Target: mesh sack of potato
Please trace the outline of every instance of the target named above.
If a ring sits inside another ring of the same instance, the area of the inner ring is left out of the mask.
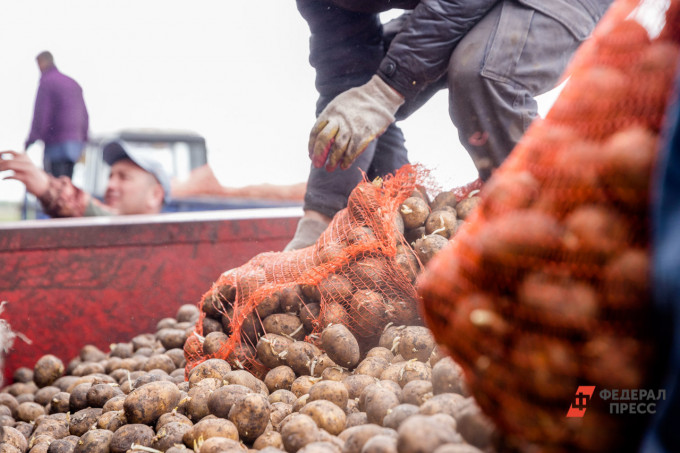
[[[407,165],[386,179],[359,183],[348,197],[348,206],[337,214],[315,245],[301,250],[264,253],[256,256],[243,265],[224,273],[203,296],[199,304],[202,314],[195,333],[186,343],[187,372],[208,358],[221,358],[258,375],[281,364],[300,362],[299,374],[310,374],[309,361],[302,359],[318,355],[315,344],[322,329],[330,324],[344,324],[359,341],[363,351],[375,346],[385,326],[390,323],[401,325],[421,324],[414,281],[424,262],[442,245],[440,241],[427,242],[434,235],[446,242],[453,231],[432,222],[430,233],[426,232],[425,223],[431,210],[427,187],[434,187],[428,172],[424,167]],[[454,190],[439,199],[441,205],[452,205],[468,196],[476,187],[474,183]],[[411,242],[420,246],[417,254],[402,233],[421,228]]]
[[[479,204],[455,238],[428,264],[416,283],[423,300],[423,316],[438,342],[445,344],[464,369],[472,391],[481,406],[507,436],[510,445],[528,451],[537,446],[546,451],[611,451],[636,445],[647,416],[612,413],[611,402],[598,397],[600,390],[652,388],[655,382],[653,327],[650,320],[648,199],[653,165],[680,54],[680,1],[662,2],[617,0],[594,30],[593,37],[576,53],[565,86],[544,119],[536,120],[505,162],[481,189]],[[565,417],[580,384],[596,386],[584,417]]]

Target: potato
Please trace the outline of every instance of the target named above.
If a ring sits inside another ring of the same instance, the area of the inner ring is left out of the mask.
[[[430,209],[426,201],[419,197],[408,197],[402,204],[399,209],[399,211],[403,219],[405,229],[408,230],[422,226],[430,212]]]
[[[200,323],[202,335],[206,336],[211,333],[216,332],[223,332],[223,328],[222,324],[220,320],[216,320],[209,317],[205,317]],[[193,334],[194,330],[194,326],[190,325],[185,329],[185,333],[187,337]],[[184,324],[177,324],[177,326],[181,326]],[[172,347],[168,349],[173,349]]]
[[[422,362],[427,362],[435,346],[434,338],[430,330],[425,327],[417,326],[409,326],[400,331],[397,349],[397,353],[407,360],[416,359]]]
[[[461,409],[470,403],[467,398],[459,394],[453,393],[442,393],[431,398],[426,401],[420,406],[419,411],[420,415],[428,415],[445,414],[449,415],[455,419],[458,415]]]
[[[404,236],[405,241],[413,247],[416,241],[426,235],[425,226],[421,226],[413,229],[409,229],[405,231]]]
[[[387,413],[383,419],[383,426],[392,429],[397,430],[403,421],[409,417],[418,413],[419,407],[416,405],[406,403],[402,403],[394,407]]]
[[[485,416],[479,407],[471,401],[461,410],[456,418],[458,432],[467,442],[482,450],[493,448],[492,442],[496,434],[496,429],[492,421]]]
[[[55,380],[62,376],[65,370],[63,362],[58,357],[48,354],[41,357],[36,363],[33,370],[33,380],[38,387],[43,387],[51,385]]]
[[[309,401],[325,400],[337,405],[342,411],[346,408],[348,400],[348,391],[346,386],[342,382],[332,381],[320,381],[312,386],[309,390]]]
[[[418,275],[420,271],[420,266],[417,259],[415,254],[410,251],[402,253],[397,253],[395,256],[394,261],[397,267],[397,269],[406,280],[413,283]]]
[[[70,433],[70,427],[68,418],[64,415],[62,419],[57,419],[44,416],[35,421],[35,427],[29,439],[29,443],[35,438],[46,435],[53,438],[62,438],[67,437]]]
[[[273,402],[272,404],[270,400],[271,406],[270,417],[270,421],[274,430],[280,431],[280,426],[283,420],[289,415],[293,412],[293,405],[283,402]]]
[[[296,452],[308,444],[316,441],[319,437],[319,430],[315,422],[310,416],[304,414],[296,413],[284,419],[281,425],[281,433],[283,445],[287,452]]]
[[[402,398],[403,403],[418,406],[433,397],[433,386],[431,381],[419,380],[414,380],[409,382],[403,387]]]
[[[56,394],[60,392],[59,388],[55,386],[47,386],[42,388],[41,388],[35,393],[34,398],[34,402],[35,402],[44,406],[50,403],[51,400]],[[7,415],[11,415],[11,412],[7,414]]]
[[[247,451],[247,448],[242,444],[236,440],[220,437],[212,437],[201,443],[199,453],[233,453],[237,452],[239,453]]]
[[[216,378],[220,379],[227,373],[231,371],[230,365],[225,360],[214,358],[216,359],[209,359],[195,366],[190,372],[188,378],[190,385],[193,385],[205,378]]]
[[[352,298],[353,286],[350,280],[345,276],[338,274],[330,274],[329,276],[320,282],[318,287],[323,303],[327,303],[331,301],[335,302],[346,303]]]
[[[271,393],[277,390],[284,389],[289,390],[296,377],[293,369],[284,365],[274,367],[265,375],[264,382],[270,393]]]
[[[278,313],[280,309],[281,291],[275,291],[275,292],[262,299],[258,304],[255,309],[260,319],[264,319],[269,316],[275,313]]]
[[[295,412],[299,412],[307,403],[309,399],[309,394],[305,394],[296,399],[292,406],[292,411]]]
[[[342,244],[337,242],[327,242],[322,244],[318,244],[318,249],[316,254],[314,257],[314,265],[320,265],[326,263],[345,263],[347,260],[346,244]]]
[[[594,288],[586,282],[574,279],[569,276],[553,275],[538,271],[528,274],[517,289],[517,300],[521,306],[525,306],[538,313],[542,320],[549,323],[557,323],[561,325],[573,325],[577,329],[581,327],[583,322],[594,320],[598,313],[600,304],[598,295]]]
[[[396,436],[386,435],[379,435],[373,437],[367,441],[364,445],[362,449],[362,453],[397,453],[397,440]]]
[[[14,447],[21,452],[25,452],[28,446],[27,440],[22,433],[13,427],[9,426],[4,426],[0,431],[0,443],[5,445]]]
[[[447,245],[449,241],[446,237],[435,234],[428,234],[419,239],[414,242],[414,249],[418,258],[423,265],[425,265],[442,249]]]
[[[69,436],[62,439],[57,439],[51,442],[49,446],[48,453],[73,453],[75,449],[80,438],[76,436]]]
[[[176,385],[170,382],[164,381],[158,381],[144,385],[134,390],[125,398],[124,407],[126,418],[130,424],[153,424],[163,414],[169,412],[176,407],[180,400],[180,392]]]
[[[387,269],[391,268],[385,258],[373,257],[365,257],[352,263],[351,263],[347,272],[347,276],[354,284],[359,289],[366,289],[368,290],[378,288],[385,284],[385,277]],[[345,299],[349,303],[351,299]]]
[[[656,154],[658,135],[643,126],[637,125],[612,134],[607,140],[602,148],[603,157],[607,164],[600,176],[604,182],[610,195],[616,200],[631,208],[637,209],[642,208],[648,203],[649,183]]]
[[[367,417],[365,412],[354,412],[348,413],[346,410],[347,416],[345,428],[346,429],[356,426],[364,425],[368,423]]]
[[[387,311],[388,304],[379,291],[365,290],[357,290],[354,294],[349,308],[348,313],[352,321],[352,327],[358,336],[363,337],[373,337],[379,335],[383,327],[387,324],[389,315]]]
[[[34,421],[40,416],[45,414],[45,410],[43,406],[35,402],[27,401],[19,404],[17,408],[17,419],[25,422],[29,422]]]
[[[277,313],[269,316],[263,320],[263,327],[265,332],[287,337],[297,340],[302,340],[305,336],[304,328],[298,316],[286,313]]]
[[[359,345],[356,339],[349,330],[343,324],[334,324],[325,328],[322,332],[320,338],[320,343],[321,347],[329,357],[333,361],[340,366],[351,369],[357,365],[360,359],[360,352]]]
[[[299,315],[301,321],[304,327],[306,333],[309,334],[313,332],[320,327],[320,319],[321,307],[319,303],[308,303],[310,304],[305,304],[301,307]]]
[[[211,332],[206,335],[203,344],[203,351],[206,356],[215,356],[226,343],[228,342],[229,336],[220,330],[220,331]]]
[[[208,403],[212,393],[221,387],[224,381],[212,378],[208,378],[201,381],[189,390],[188,395],[188,399],[185,410],[188,417],[193,421],[197,421],[210,414],[209,405]]]
[[[330,359],[326,353],[322,353],[322,354],[318,356],[313,358],[310,367],[310,375],[317,377],[321,376],[327,368],[337,368],[338,366],[334,361]]]
[[[311,401],[312,394],[310,390],[310,400],[305,406],[300,409],[299,413],[310,416],[315,422],[318,427],[323,429],[333,435],[337,435],[344,430],[346,421],[346,416],[343,409],[339,407],[331,401],[323,400],[318,400]]]
[[[456,205],[456,213],[458,218],[465,220],[467,220],[481,202],[481,197],[473,195],[463,199]]]
[[[222,377],[225,384],[237,384],[245,386],[249,388],[254,392],[259,393],[265,396],[269,393],[265,384],[249,372],[245,370],[233,370]]]
[[[131,423],[123,426],[114,432],[109,444],[110,452],[113,453],[125,453],[130,450],[133,443],[139,445],[149,447],[153,442],[154,436],[155,434],[152,428],[144,424]]]
[[[86,395],[87,403],[90,407],[102,407],[107,401],[115,396],[122,395],[124,394],[118,387],[111,384],[96,384],[89,388]]]
[[[317,285],[305,284],[300,286],[299,285],[299,290],[302,296],[302,297],[297,296],[296,292],[292,291],[290,298],[290,308],[286,310],[286,305],[282,300],[282,311],[297,314],[301,306],[305,303],[320,303],[320,293]]]
[[[464,380],[463,369],[449,357],[444,357],[435,364],[432,368],[432,380],[431,378],[433,394],[437,395],[443,393],[453,393],[464,394],[466,393]]]
[[[69,430],[72,435],[81,436],[90,429],[90,427],[96,424],[98,418],[102,413],[102,409],[98,408],[87,408],[80,410],[71,415],[69,425]]]
[[[76,444],[74,451],[74,453],[108,453],[111,451],[110,446],[114,436],[114,432],[104,429],[96,429],[84,433]]]
[[[350,321],[349,315],[340,303],[336,303],[332,302],[327,304],[321,308],[321,327],[325,328],[326,327],[333,324],[349,325]]]
[[[165,424],[172,423],[179,423],[184,424],[189,426],[193,426],[193,422],[186,416],[175,411],[174,411],[161,415],[157,421],[155,427],[156,432],[160,431],[160,430]]]
[[[268,400],[270,403],[281,402],[291,405],[299,398],[292,392],[289,390],[281,389],[275,391],[269,395]]]
[[[377,240],[374,231],[370,227],[366,226],[356,226],[348,231],[346,236],[346,240],[348,244],[353,245],[361,244],[367,246],[370,244],[375,244],[376,240]]]
[[[273,447],[279,449],[283,449],[283,444],[282,437],[280,433],[275,431],[266,431],[256,439],[253,443],[253,449],[257,450],[261,450],[267,447]]]
[[[399,452],[407,453],[426,452],[432,451],[443,444],[452,443],[460,443],[462,440],[456,431],[454,427],[431,416],[417,415],[410,416],[407,422],[401,424],[398,430],[398,434],[397,447]]]
[[[343,431],[338,437],[344,442],[343,453],[361,453],[363,447],[370,438],[380,435],[389,435],[393,433],[393,430],[374,424],[368,424],[351,427]]]
[[[321,380],[330,380],[342,382],[344,379],[350,375],[350,372],[344,368],[338,366],[335,366],[324,369],[321,375]]]
[[[650,282],[650,257],[645,249],[624,249],[615,257],[609,261],[603,270],[603,285],[604,301],[608,307],[623,309],[641,308],[647,305],[651,293]]]
[[[204,441],[210,438],[217,437],[231,439],[237,441],[239,440],[238,430],[232,421],[221,418],[205,418],[194,425],[184,433],[182,440],[187,447],[191,448],[201,439]]]
[[[425,223],[425,231],[427,235],[436,234],[440,235],[448,239],[454,236],[458,229],[458,225],[455,211],[451,212],[446,210],[439,210],[437,211],[432,211],[428,216]]]
[[[124,411],[120,410],[121,411],[111,411],[102,413],[99,417],[97,421],[97,428],[108,430],[114,432],[119,428],[127,423],[125,416]]]
[[[458,202],[456,194],[452,191],[442,191],[435,196],[431,204],[432,211],[434,211],[446,208],[446,207],[455,208]]]
[[[111,398],[104,404],[103,408],[103,412],[123,410],[124,408],[124,402],[126,395],[122,394]],[[53,398],[52,404],[54,404],[54,400]],[[64,410],[59,412],[65,412]],[[57,397],[55,394],[55,398]]]
[[[295,380],[291,386],[291,392],[295,394],[298,398],[305,394],[308,394],[309,390],[319,379],[306,375],[302,375],[295,379]]]
[[[221,418],[226,418],[234,403],[239,399],[249,393],[253,393],[251,389],[245,386],[236,384],[229,384],[216,389],[209,394],[207,401],[207,409],[209,413]]]
[[[257,350],[257,359],[268,368],[275,368],[285,364],[285,354],[283,354],[294,340],[279,334],[269,332],[259,338],[256,348]]]
[[[14,396],[9,393],[0,392],[0,404],[9,408],[12,416],[15,416],[19,404]],[[7,390],[7,386],[6,388],[3,390]]]
[[[372,377],[379,378],[382,373],[389,363],[385,358],[379,357],[367,357],[358,364],[354,371],[357,374],[372,376]]]
[[[302,341],[295,341],[287,347],[285,358],[286,364],[292,368],[297,375],[311,375],[310,367],[314,358],[321,355],[321,351],[315,346],[313,344]]]
[[[173,328],[165,328],[167,329],[162,329],[157,332],[156,336],[165,349],[180,348],[185,344],[187,337],[186,331],[181,329]]]
[[[362,393],[360,400],[360,409],[361,407],[361,400],[363,400],[363,408],[367,415],[368,422],[382,425],[385,415],[393,408],[400,404],[399,397],[391,390],[381,386],[373,385],[367,387]]]
[[[566,229],[564,242],[567,248],[574,253],[603,260],[612,256],[623,249],[630,242],[631,230],[625,218],[612,208],[596,205],[585,205],[575,208],[564,220]]]
[[[250,393],[235,402],[230,411],[228,417],[230,421],[234,423],[242,440],[246,442],[252,442],[265,431],[270,415],[270,405],[266,397],[260,394],[254,393]]]

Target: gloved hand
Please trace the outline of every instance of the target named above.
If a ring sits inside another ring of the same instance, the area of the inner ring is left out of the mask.
[[[394,114],[404,102],[403,96],[388,85],[379,76],[374,75],[366,84],[350,89],[334,98],[320,114],[310,134],[309,151],[314,167],[321,168],[325,163],[327,171],[334,171],[339,164],[342,169],[347,169],[372,141],[381,135],[395,119]]]

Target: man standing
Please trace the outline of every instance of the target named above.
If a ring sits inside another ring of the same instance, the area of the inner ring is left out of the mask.
[[[404,139],[394,122],[406,118],[420,107],[439,89],[448,89],[450,117],[459,134],[459,138],[476,166],[481,180],[486,181],[512,150],[538,113],[535,97],[554,88],[577,47],[586,39],[613,0],[296,0],[298,9],[310,28],[310,62],[316,71],[316,86],[320,96],[317,105],[317,120],[311,131],[308,150],[312,163],[305,196],[304,213],[294,237],[285,250],[292,250],[307,247],[316,241],[337,211],[345,207],[348,195],[365,172],[369,179],[391,173],[407,160]],[[400,20],[382,24],[379,14],[394,8],[411,10]]]
[[[47,51],[43,51],[36,58],[39,69],[42,73],[36,97],[32,124],[30,133],[25,143],[25,149],[38,140],[44,141],[44,153],[43,166],[46,172],[56,177],[63,176],[72,177],[74,165],[81,155],[88,136],[89,119],[83,96],[82,88],[76,81],[60,72],[55,66],[52,54]]]

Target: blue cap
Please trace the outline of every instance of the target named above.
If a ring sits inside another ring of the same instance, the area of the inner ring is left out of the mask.
[[[129,159],[141,168],[153,175],[160,184],[164,192],[164,200],[167,201],[170,196],[170,178],[159,162],[142,153],[136,152],[128,147],[120,140],[115,140],[105,144],[103,148],[103,158],[106,163],[111,166],[116,162],[122,159]]]

